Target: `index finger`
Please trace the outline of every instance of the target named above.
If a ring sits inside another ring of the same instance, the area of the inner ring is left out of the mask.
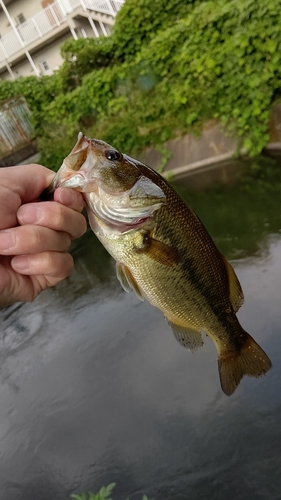
[[[19,196],[22,202],[25,203],[36,200],[40,195],[44,189],[48,187],[54,177],[55,173],[43,166],[38,164],[31,164],[27,165],[14,166],[1,169],[0,176],[0,184]]]

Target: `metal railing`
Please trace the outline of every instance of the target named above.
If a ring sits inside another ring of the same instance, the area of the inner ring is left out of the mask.
[[[115,17],[117,13],[121,8],[126,0],[57,0],[38,12],[33,16],[17,26],[17,30],[23,43],[21,44],[14,30],[11,30],[1,37],[0,44],[0,63],[12,55],[35,40],[40,38],[44,35],[62,24],[66,21],[68,14],[70,14],[78,7],[82,7],[84,11],[94,11]]]
[[[22,97],[11,99],[0,104],[0,158],[10,153],[22,145],[30,143],[33,136],[33,130],[29,119],[30,111],[24,98]]]

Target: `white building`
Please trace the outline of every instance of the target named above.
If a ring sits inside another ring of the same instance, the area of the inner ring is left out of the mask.
[[[50,74],[61,65],[60,46],[71,37],[75,39],[81,38],[105,36],[109,34],[117,13],[122,6],[125,0],[0,0],[0,79],[14,79],[20,76]]]

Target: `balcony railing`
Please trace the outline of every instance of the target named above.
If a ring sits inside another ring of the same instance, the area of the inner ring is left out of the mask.
[[[24,47],[28,47],[29,44],[59,26],[66,21],[67,15],[71,13],[78,7],[82,6],[84,11],[93,11],[109,15],[115,17],[117,13],[121,8],[126,0],[57,0],[44,9],[41,10],[32,17],[16,27],[20,40],[13,29],[8,32],[0,39],[0,63]]]

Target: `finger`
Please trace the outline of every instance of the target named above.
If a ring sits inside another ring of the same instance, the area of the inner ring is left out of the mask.
[[[37,254],[16,256],[11,259],[11,267],[17,272],[24,275],[37,276],[41,276],[43,280],[47,280],[47,286],[52,286],[69,275],[69,274],[73,268],[74,264],[72,256],[68,253],[52,252],[43,252]],[[42,283],[42,288],[46,288],[46,286]]]
[[[66,188],[60,187],[62,188],[57,188],[54,193],[54,200],[70,208],[79,212],[83,210],[84,205],[84,201],[81,193],[72,189]]]
[[[18,220],[21,225],[32,224],[47,227],[55,230],[69,233],[70,237],[73,239],[77,238],[83,235],[86,230],[87,226],[85,218],[82,214],[57,202],[39,202],[37,203],[32,203],[21,206],[17,213]]]
[[[65,252],[69,248],[71,241],[70,235],[66,232],[59,232],[45,227],[33,225],[26,225],[2,231],[0,231],[0,254],[5,255],[36,254],[35,253],[46,251],[52,251]]]
[[[1,169],[1,184],[18,195],[24,204],[25,203],[37,199],[43,191],[45,189],[49,186],[55,174],[50,170],[41,165],[33,164],[28,165],[14,166]]]
[[[0,185],[0,215],[1,213],[0,221],[0,229],[4,229],[18,225],[16,213],[21,204],[21,200],[18,194],[15,193],[8,188],[4,186]]]

